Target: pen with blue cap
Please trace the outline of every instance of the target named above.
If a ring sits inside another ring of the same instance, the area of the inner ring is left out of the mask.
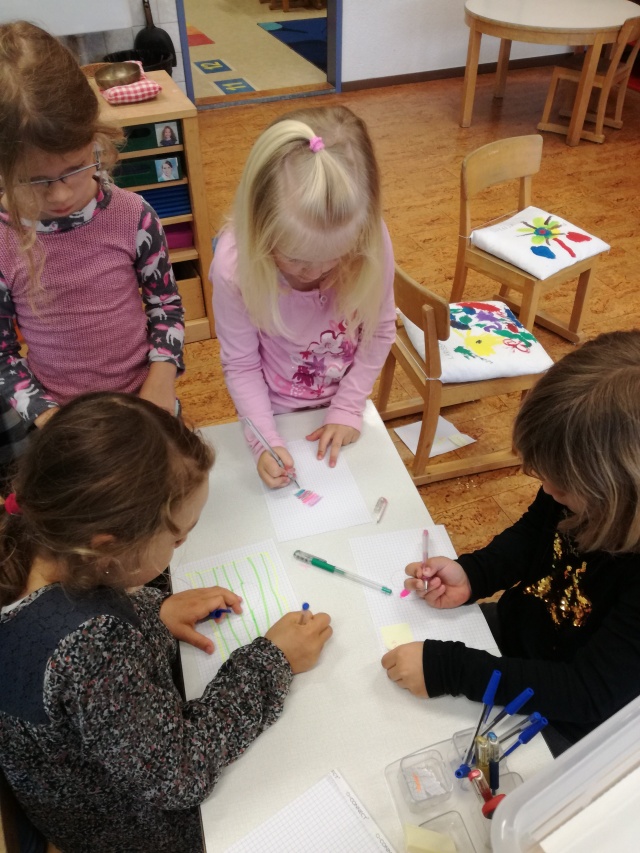
[[[218,619],[225,613],[229,613],[233,612],[231,608],[217,608],[209,614],[209,618]]]
[[[541,718],[541,714],[538,712],[534,712],[522,721],[516,724],[504,733],[500,734],[498,737],[500,743],[503,743],[524,730],[531,724],[538,722]]]
[[[501,761],[520,746],[527,743],[545,727],[547,726],[548,722],[547,718],[541,717],[538,721],[532,724],[522,732],[520,734],[514,744],[511,745],[502,755],[497,761]]]
[[[526,688],[526,689],[505,706],[502,711],[498,713],[481,734],[485,735],[497,725],[505,716],[512,715],[518,712],[523,705],[535,694],[532,688]]]
[[[292,474],[286,471],[285,466],[283,461],[258,429],[248,417],[240,418],[244,424],[253,434],[257,440],[261,443],[265,450],[276,462],[283,471],[290,481],[294,483],[298,489],[300,489],[300,485]]]
[[[501,671],[494,670],[489,680],[483,696],[483,706],[479,720],[467,752],[461,765],[455,772],[456,777],[460,779],[466,778],[469,772],[469,763],[472,757],[474,751],[476,738],[482,725],[486,722],[493,707],[496,692],[501,676]]]

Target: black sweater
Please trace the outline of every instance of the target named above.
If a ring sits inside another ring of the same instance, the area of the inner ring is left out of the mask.
[[[540,490],[532,505],[518,522],[498,536],[487,547],[458,558],[471,582],[472,601],[506,589],[498,603],[501,659],[455,642],[425,641],[423,653],[424,678],[429,696],[461,694],[480,702],[493,669],[503,672],[495,704],[505,704],[529,686],[536,692],[522,712],[540,711],[558,731],[573,743],[640,694],[640,554],[612,555],[602,551],[578,553],[570,537],[556,531],[566,509]]]

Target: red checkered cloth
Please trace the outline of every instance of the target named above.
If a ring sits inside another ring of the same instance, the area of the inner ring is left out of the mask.
[[[158,93],[163,88],[160,84],[148,78],[144,73],[141,62],[135,60],[135,64],[139,65],[141,72],[141,80],[130,84],[110,88],[105,90],[101,90],[101,95],[111,104],[115,105],[141,102],[150,100],[156,97]]]

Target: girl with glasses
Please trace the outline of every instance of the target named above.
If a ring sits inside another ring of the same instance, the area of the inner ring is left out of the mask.
[[[0,384],[4,401],[4,431],[40,427],[59,405],[84,392],[103,389],[137,394],[174,413],[176,375],[183,370],[182,352],[184,335],[183,309],[168,256],[168,248],[158,216],[140,196],[113,186],[107,175],[117,156],[115,145],[123,140],[121,131],[100,123],[98,100],[72,54],[57,40],[38,27],[23,21],[0,26],[0,305]],[[16,325],[28,347],[28,355],[22,356]],[[140,311],[140,292],[146,312]]]

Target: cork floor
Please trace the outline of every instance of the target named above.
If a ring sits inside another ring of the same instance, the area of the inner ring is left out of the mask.
[[[397,262],[413,277],[447,299],[451,288],[457,247],[459,175],[460,163],[465,154],[494,139],[536,132],[551,72],[550,67],[510,72],[504,102],[492,101],[492,75],[479,76],[472,127],[464,129],[457,126],[463,80],[459,78],[305,99],[306,104],[344,103],[367,121],[376,148],[382,173],[384,214],[392,237]],[[559,214],[612,245],[594,274],[590,304],[583,327],[589,338],[603,331],[636,327],[640,286],[638,236],[640,220],[640,93],[628,91],[622,130],[609,130],[603,146],[584,141],[570,149],[559,135],[544,133],[543,164],[533,183],[533,203]],[[537,491],[537,482],[523,475],[517,467],[423,486],[418,490],[436,523],[445,523],[458,552],[479,547],[520,517]],[[199,120],[211,230],[215,234],[229,209],[245,158],[254,139],[270,120],[297,105],[282,101],[200,113]],[[225,387],[215,339],[186,346],[187,371],[178,388],[186,414],[199,426],[235,420],[235,411]],[[480,441],[460,452],[473,453],[477,447],[506,447],[519,396],[508,396],[446,409],[445,416]],[[536,326],[537,335],[555,361],[573,347],[568,342]],[[567,316],[573,300],[573,286],[549,295],[547,303],[555,313]],[[470,298],[489,298],[494,292],[491,282],[471,273],[465,294]],[[395,386],[394,397],[411,396],[406,380]],[[391,431],[401,457],[410,463],[410,454]],[[509,197],[502,209],[515,211],[515,199]]]

